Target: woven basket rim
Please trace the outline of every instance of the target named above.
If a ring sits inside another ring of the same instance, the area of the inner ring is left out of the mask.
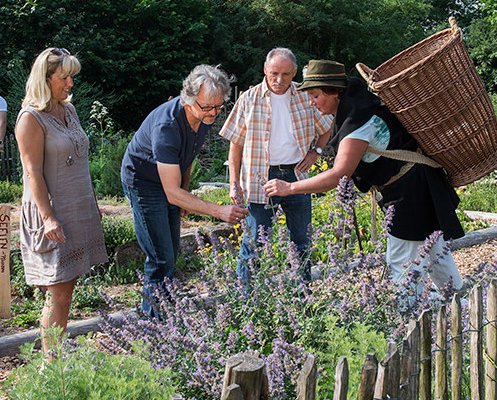
[[[446,48],[458,41],[462,43],[462,31],[458,26],[456,29],[448,28],[435,33],[421,41],[405,49],[401,52],[386,61],[373,70],[369,78],[368,84],[374,92],[379,92],[385,87],[393,86],[412,75],[416,74],[420,66],[430,62],[442,53],[446,51]],[[451,36],[449,40],[444,46],[433,52],[426,57],[397,73],[383,80],[375,81],[375,75],[379,75],[379,71],[383,69],[388,69],[389,64],[395,62],[403,57],[407,53],[412,53],[415,49],[424,47],[426,43],[435,41],[445,36]]]

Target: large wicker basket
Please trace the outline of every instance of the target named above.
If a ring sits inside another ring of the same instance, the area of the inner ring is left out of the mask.
[[[355,65],[372,91],[377,94],[386,105],[398,118],[417,141],[424,153],[444,167],[453,186],[460,186],[473,182],[497,168],[497,119],[489,98],[464,45],[461,30],[457,26],[455,20],[452,16],[449,20],[451,28],[439,32],[400,53],[373,70],[362,64]]]

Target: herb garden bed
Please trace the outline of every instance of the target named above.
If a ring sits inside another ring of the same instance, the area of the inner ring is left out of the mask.
[[[192,269],[193,262],[187,259],[181,261],[178,270],[181,279],[177,286],[182,293],[178,299],[182,302],[188,301],[187,297],[194,293],[202,292],[204,288],[212,293],[215,299],[221,293],[226,293],[226,298],[222,298],[220,307],[191,305],[188,312],[193,316],[199,316],[199,322],[204,318],[222,318],[211,327],[211,321],[202,322],[202,335],[196,338],[197,332],[192,331],[192,340],[200,340],[205,334],[217,336],[215,332],[217,329],[220,336],[219,346],[235,346],[221,349],[214,347],[213,360],[208,364],[199,366],[207,374],[213,374],[220,369],[218,363],[222,363],[223,356],[227,357],[253,343],[262,350],[267,357],[278,357],[278,353],[270,353],[289,345],[293,346],[292,341],[292,335],[288,336],[290,341],[286,342],[279,335],[280,329],[288,329],[292,324],[298,322],[294,318],[300,319],[305,316],[299,324],[303,323],[299,329],[306,329],[307,322],[315,328],[308,331],[307,336],[301,336],[311,344],[320,337],[319,331],[325,329],[322,333],[332,338],[334,334],[334,320],[327,317],[325,325],[320,324],[314,325],[317,320],[321,308],[307,308],[314,302],[306,303],[308,294],[298,292],[298,287],[291,288],[293,277],[283,272],[281,285],[291,285],[281,287],[282,292],[276,295],[275,283],[263,277],[267,273],[276,279],[280,279],[281,270],[288,262],[292,263],[290,258],[292,253],[291,249],[285,241],[284,220],[280,215],[278,221],[278,236],[270,246],[266,245],[264,251],[268,254],[262,254],[260,258],[264,268],[257,279],[263,279],[257,282],[262,289],[260,298],[255,298],[253,304],[245,304],[239,301],[236,294],[236,283],[231,276],[236,262],[236,253],[233,253],[233,248],[237,244],[224,242],[214,243],[199,254],[203,260]],[[346,288],[350,281],[355,281],[365,272],[364,278],[373,284],[378,275],[369,275],[368,268],[385,263],[381,260],[382,256],[381,243],[373,243],[367,235],[370,218],[364,210],[358,210],[359,231],[361,231],[361,240],[367,252],[371,252],[373,259],[368,259],[363,267],[357,268],[350,273],[342,271],[330,272],[330,266],[335,257],[338,262],[350,263],[353,259],[353,255],[357,250],[354,246],[358,240],[352,237],[345,218],[342,225],[334,226],[343,222],[337,216],[347,212],[347,208],[338,204],[335,198],[319,198],[315,204],[314,223],[317,231],[326,232],[326,236],[320,237],[316,236],[313,240],[316,249],[315,260],[317,265],[325,268],[325,276],[330,276],[337,287]],[[497,240],[493,240],[497,235],[497,228],[492,227],[470,233],[463,239],[454,242],[454,255],[463,275],[471,275],[480,268],[481,263],[486,261],[491,262],[497,250]],[[358,309],[359,304],[351,303],[347,300],[358,294],[351,291],[349,296],[334,289],[332,294],[326,282],[317,282],[317,286],[313,288],[312,295],[320,299],[317,304],[321,304],[323,309],[330,306],[326,293],[336,297],[337,305],[328,310],[328,316],[330,310],[334,312],[338,318],[342,318],[341,323],[355,326],[357,321],[362,321],[364,318],[356,319],[354,315],[362,306]],[[181,341],[185,334],[176,337],[166,337],[167,347],[170,351],[156,349],[152,348],[151,360],[154,365],[168,364],[176,361],[168,359],[169,355],[175,353],[175,349],[185,345]],[[385,299],[381,299],[377,308],[362,312],[362,315],[369,315],[364,322],[376,321],[380,318],[384,318],[383,310],[388,310],[393,306]],[[2,357],[0,361],[0,380],[20,361],[16,357]],[[155,344],[156,338],[163,338],[156,343],[163,343],[165,336],[162,330],[167,328],[153,323],[149,328],[146,340],[151,340]],[[124,332],[128,332],[131,337],[136,337],[137,332],[144,332],[139,326],[148,322],[131,320],[124,324]],[[370,290],[370,295],[352,301],[357,302],[365,301],[365,305],[375,303],[374,293],[384,293],[384,287],[378,286]],[[321,375],[328,386],[329,380],[329,369],[333,362],[332,356],[321,353],[321,362],[326,363],[324,375]],[[274,313],[280,311],[292,313],[287,321],[281,317],[274,321]],[[185,384],[185,380],[193,371],[181,370],[180,387]],[[121,206],[118,216],[129,219],[129,208]],[[265,293],[272,293],[284,302],[280,305],[272,299],[262,296]],[[122,309],[129,310],[131,303],[136,304],[139,300],[139,295],[130,302],[122,304]],[[88,330],[95,330],[95,320],[79,323],[87,326]],[[103,207],[105,231],[106,218],[111,214],[111,207]],[[220,316],[225,307],[233,307],[231,316]],[[276,323],[282,324],[282,328],[275,328],[268,332],[262,330]],[[111,324],[104,328],[105,332],[112,336],[115,327]],[[84,314],[74,313],[73,318],[77,317],[92,318],[96,314]],[[202,392],[194,386],[184,390],[190,394]],[[174,318],[183,314],[179,311],[168,310],[173,314],[167,314]],[[190,220],[187,224],[195,226],[207,223]],[[184,321],[177,320],[178,333],[186,327],[181,325]],[[393,320],[385,320],[385,328],[391,327]],[[379,336],[371,336],[371,340],[379,344]],[[249,332],[254,328],[261,333],[255,336]],[[342,313],[341,309],[342,305],[350,308]],[[285,303],[289,298],[297,301],[290,303]],[[238,318],[242,321],[226,319],[232,317]],[[382,327],[378,326],[377,331],[380,335]],[[190,354],[190,349],[185,347],[186,354]],[[117,285],[110,285],[107,289],[118,287]],[[114,230],[119,231],[121,227],[116,225]],[[227,230],[223,236],[229,235],[231,231]],[[130,291],[136,292],[136,287],[131,287]],[[354,289],[351,285],[350,289],[357,292],[358,286]],[[471,226],[482,226],[478,222]],[[252,321],[250,315],[258,317]],[[201,346],[207,346],[207,342],[202,342]],[[367,202],[367,198],[361,198],[361,201]],[[347,241],[340,238],[353,238]],[[129,288],[124,287],[123,291],[127,292]],[[110,313],[115,309],[106,309]],[[345,340],[343,346],[349,346]],[[189,253],[194,253],[192,246]],[[198,324],[192,320],[188,323]],[[337,215],[332,218],[332,212]],[[327,352],[332,349],[322,350]],[[278,311],[278,307],[284,307]],[[33,334],[37,334],[36,328]],[[213,315],[209,314],[212,310]]]

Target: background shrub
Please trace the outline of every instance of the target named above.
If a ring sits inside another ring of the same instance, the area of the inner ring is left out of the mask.
[[[0,180],[0,203],[19,203],[22,197],[23,188],[21,183],[10,182],[9,180]]]
[[[102,225],[105,243],[107,248],[108,254],[112,254],[117,246],[126,244],[132,241],[136,240],[133,223],[129,217],[117,216],[109,216],[111,217],[104,216],[102,219]]]

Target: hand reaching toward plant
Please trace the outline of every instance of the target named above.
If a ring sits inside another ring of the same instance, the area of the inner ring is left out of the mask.
[[[287,196],[292,193],[291,192],[291,183],[277,179],[273,179],[264,184],[264,188],[267,196],[271,197],[276,196]]]

